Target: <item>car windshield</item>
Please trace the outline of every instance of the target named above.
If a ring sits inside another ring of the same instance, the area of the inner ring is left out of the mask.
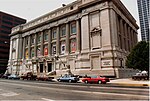
[[[97,78],[97,76],[91,76],[91,78]]]

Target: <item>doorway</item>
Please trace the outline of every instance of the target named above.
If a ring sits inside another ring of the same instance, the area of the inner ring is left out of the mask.
[[[43,64],[40,64],[40,73],[43,73]]]
[[[52,70],[52,63],[48,63],[48,72],[51,72]]]

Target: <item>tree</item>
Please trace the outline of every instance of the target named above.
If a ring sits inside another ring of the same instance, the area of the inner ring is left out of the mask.
[[[128,68],[138,69],[142,71],[145,70],[149,72],[149,42],[143,41],[139,42],[132,50],[131,53],[127,56],[126,65]]]

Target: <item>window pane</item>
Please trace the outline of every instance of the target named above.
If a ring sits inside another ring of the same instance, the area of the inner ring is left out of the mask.
[[[52,33],[52,37],[53,39],[56,38],[56,32],[57,34],[56,29],[53,29]]]
[[[72,23],[71,26],[71,34],[76,34],[76,23]]]
[[[60,33],[61,36],[65,36],[66,34],[66,28],[63,24],[63,26],[61,26]]]
[[[41,41],[41,35],[38,35],[38,43],[42,42]]]
[[[44,41],[47,41],[48,39],[48,34],[46,30],[44,33]]]

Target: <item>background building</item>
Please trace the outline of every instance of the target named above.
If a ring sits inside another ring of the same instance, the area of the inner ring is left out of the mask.
[[[70,69],[73,74],[86,75],[100,75],[117,77],[127,77],[132,75],[134,70],[126,68],[125,63],[126,57],[137,42],[137,32],[138,26],[136,23],[136,21],[130,13],[125,7],[120,0],[77,0],[77,1],[62,7],[42,16],[23,25],[18,26],[13,28],[11,34],[10,53],[8,67],[8,72],[14,74],[21,74],[27,71],[31,71],[38,76],[45,75],[54,71],[55,71],[57,75],[65,74],[68,70],[67,66],[69,65]]]
[[[138,6],[139,15],[140,23],[141,33],[141,37],[143,41],[149,41],[150,25],[149,26],[150,22],[150,17],[149,8],[150,10],[149,5],[149,0],[137,0]]]
[[[26,22],[26,20],[12,15],[5,13],[0,11],[0,73],[4,73],[6,71],[7,63],[8,65],[9,53],[9,49],[10,39],[9,34],[11,33],[11,29],[16,26],[22,24]]]

